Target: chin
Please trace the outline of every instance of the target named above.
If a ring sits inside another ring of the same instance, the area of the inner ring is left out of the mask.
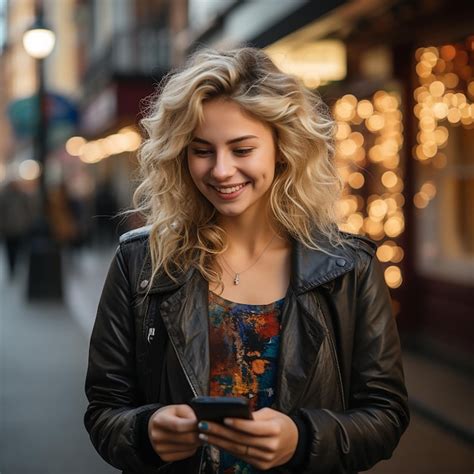
[[[245,210],[246,209],[233,209],[229,207],[219,206],[214,206],[216,210],[221,216],[230,217],[237,217],[242,214]]]

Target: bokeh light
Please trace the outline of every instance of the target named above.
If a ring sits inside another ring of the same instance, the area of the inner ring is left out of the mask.
[[[37,179],[40,175],[41,171],[41,167],[39,163],[34,160],[28,159],[21,162],[18,169],[19,177],[22,179],[29,181]]]

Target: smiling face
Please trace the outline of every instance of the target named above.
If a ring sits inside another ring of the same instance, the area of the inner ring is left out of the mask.
[[[215,208],[222,217],[232,217],[252,213],[265,213],[269,193],[275,174],[276,150],[272,130],[268,125],[244,113],[237,103],[220,98],[203,103],[203,121],[194,131],[193,138],[187,150],[188,167],[193,181],[198,189]]]

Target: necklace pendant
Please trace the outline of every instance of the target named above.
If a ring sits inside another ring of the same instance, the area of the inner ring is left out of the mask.
[[[236,273],[234,279],[234,285],[238,285],[240,282],[240,278],[238,273]]]

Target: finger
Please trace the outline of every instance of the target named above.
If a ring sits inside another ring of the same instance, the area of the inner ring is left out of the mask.
[[[187,445],[187,446],[170,443],[161,443],[156,446],[155,450],[160,454],[179,453],[183,453],[191,451],[195,451],[202,444],[199,439],[198,442],[192,445]]]
[[[192,456],[196,453],[196,450],[189,450],[191,451],[176,452],[160,455],[161,459],[166,462],[170,462],[182,460],[188,458]]]
[[[195,419],[183,418],[176,416],[163,413],[158,416],[152,420],[152,426],[157,428],[161,428],[171,432],[185,433],[197,430],[197,420]]]
[[[209,422],[209,423],[200,423],[198,426],[200,427],[207,424],[207,430],[199,430],[207,435],[210,434],[226,440],[230,442],[235,442],[244,446],[254,446],[260,449],[271,452],[276,450],[278,441],[277,437],[267,436],[255,436],[254,433],[250,434],[228,428],[218,423]]]
[[[268,419],[260,420],[256,419],[252,420],[248,420],[237,418],[224,418],[224,425],[251,435],[256,436],[275,436],[279,434],[280,430],[279,425],[275,423],[274,419]]]
[[[254,411],[252,414],[254,420],[262,421],[265,420],[270,420],[280,415],[281,415],[281,413],[275,410],[268,407],[264,407],[264,408]]]
[[[196,414],[195,413],[193,409],[188,405],[184,404],[179,404],[181,405],[176,405],[176,415],[181,418],[186,418],[194,421],[197,422]]]
[[[207,443],[224,450],[245,461],[251,463],[256,460],[261,461],[269,461],[273,458],[273,454],[262,450],[255,446],[246,445],[238,443],[210,434],[203,435],[203,433],[199,435],[201,440],[206,441]]]
[[[152,431],[151,436],[152,440],[157,443],[169,443],[179,445],[189,445],[199,443],[198,432],[186,433],[179,433],[163,430],[155,430],[157,431]]]

